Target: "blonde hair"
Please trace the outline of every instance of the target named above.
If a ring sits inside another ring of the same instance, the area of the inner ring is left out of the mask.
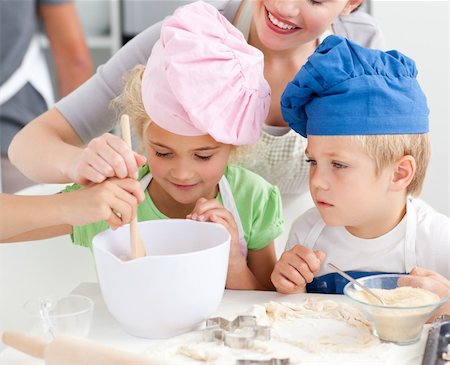
[[[118,117],[123,114],[129,115],[134,134],[139,139],[139,145],[137,149],[139,153],[144,153],[143,142],[143,137],[146,127],[150,124],[151,120],[144,107],[142,99],[142,94],[141,90],[142,78],[145,69],[145,65],[137,65],[128,73],[124,76],[124,86],[120,95],[119,95],[110,102]]]
[[[375,161],[377,174],[384,168],[404,156],[409,155],[413,157],[416,163],[416,170],[414,176],[407,189],[407,194],[414,196],[418,196],[422,189],[431,152],[431,145],[428,134],[400,134],[396,135],[364,135],[352,136],[352,140],[360,144],[364,151]]]

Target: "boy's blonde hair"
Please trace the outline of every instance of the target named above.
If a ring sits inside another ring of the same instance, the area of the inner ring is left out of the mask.
[[[121,114],[126,114],[130,117],[130,121],[135,135],[139,141],[139,145],[137,149],[139,153],[144,153],[143,142],[143,135],[146,128],[151,121],[151,120],[144,107],[142,100],[142,94],[141,90],[142,78],[145,69],[145,65],[137,65],[128,73],[124,76],[124,86],[121,94],[112,100],[111,105],[119,117]]]
[[[351,136],[352,139],[361,145],[364,151],[375,161],[377,174],[387,166],[405,155],[409,155],[413,157],[416,163],[416,170],[414,176],[407,189],[407,194],[416,197],[420,195],[425,177],[426,171],[428,165],[431,152],[431,146],[428,134],[393,134],[391,135],[359,135]]]

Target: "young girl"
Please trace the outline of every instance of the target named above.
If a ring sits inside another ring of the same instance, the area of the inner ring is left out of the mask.
[[[221,223],[231,232],[232,240],[226,287],[234,289],[272,289],[270,275],[276,260],[273,241],[282,231],[283,225],[279,190],[260,177],[240,167],[226,165],[235,145],[256,142],[270,103],[270,89],[263,75],[263,57],[260,51],[248,45],[240,32],[236,29],[213,7],[200,1],[179,9],[163,25],[160,39],[154,47],[146,67],[138,67],[131,73],[122,95],[113,103],[130,116],[147,155],[148,165],[141,169],[139,179],[146,198],[138,209],[138,220],[184,218]],[[95,235],[108,227],[106,222],[78,227],[68,227],[75,243],[88,246]],[[76,191],[80,186],[75,185],[65,190]]]

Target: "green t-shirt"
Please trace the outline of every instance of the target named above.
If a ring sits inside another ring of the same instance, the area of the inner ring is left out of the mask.
[[[277,187],[272,185],[258,175],[244,168],[237,166],[228,166],[224,173],[230,186],[241,221],[248,250],[258,250],[264,248],[282,233],[283,227],[281,196]],[[76,244],[91,248],[93,236],[109,228],[107,222],[98,222],[96,223],[73,227],[72,241]],[[153,202],[147,190],[145,190],[145,199],[138,207],[138,221],[141,221],[170,218],[160,212]],[[146,166],[140,169],[139,180],[149,173],[149,168]],[[64,192],[76,190],[81,187],[75,184],[66,188]],[[223,204],[222,198],[219,192],[216,198]]]

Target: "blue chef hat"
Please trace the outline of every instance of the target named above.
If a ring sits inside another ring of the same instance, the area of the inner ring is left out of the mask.
[[[364,48],[344,38],[332,35],[324,40],[286,88],[281,98],[281,108],[283,117],[290,127],[303,136],[312,135],[361,135],[384,134],[419,134],[428,132],[428,109],[425,96],[416,79],[417,71],[414,61],[397,51],[383,51]]]

